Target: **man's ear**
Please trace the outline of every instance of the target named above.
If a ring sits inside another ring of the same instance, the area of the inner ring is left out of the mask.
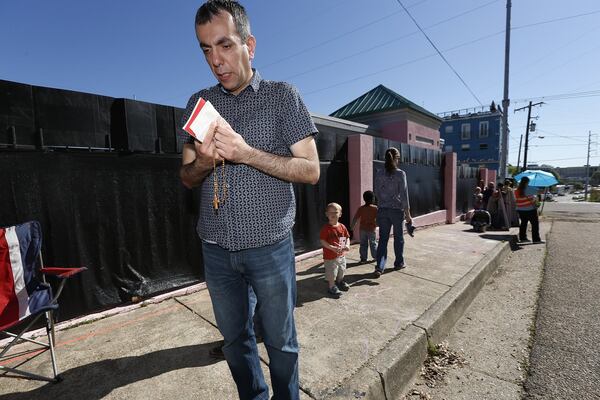
[[[247,49],[248,47],[249,59],[251,60],[254,58],[256,45],[256,40],[254,36],[250,35],[247,40],[246,43]]]

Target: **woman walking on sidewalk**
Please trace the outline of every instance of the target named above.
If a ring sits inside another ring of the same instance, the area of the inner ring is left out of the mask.
[[[394,269],[399,270],[406,267],[403,256],[404,245],[403,230],[403,222],[412,223],[410,211],[408,191],[405,172],[398,168],[400,157],[398,149],[392,147],[385,150],[385,167],[383,171],[378,171],[375,178],[375,194],[378,199],[377,224],[379,228],[379,240],[376,259],[375,277],[380,277],[384,270],[387,258],[387,249],[391,228],[394,227]]]

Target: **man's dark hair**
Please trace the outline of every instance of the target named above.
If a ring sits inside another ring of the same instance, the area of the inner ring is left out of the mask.
[[[244,44],[250,35],[250,23],[245,8],[236,1],[226,0],[207,0],[198,10],[195,19],[195,25],[203,25],[211,21],[213,17],[224,11],[232,15],[236,28],[237,32]]]
[[[369,190],[363,193],[363,200],[364,200],[366,204],[371,205],[369,204],[374,204],[375,197],[373,192]]]

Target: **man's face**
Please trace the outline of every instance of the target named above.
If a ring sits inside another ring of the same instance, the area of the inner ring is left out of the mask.
[[[249,36],[244,44],[237,32],[233,18],[229,13],[223,11],[217,15],[213,16],[212,21],[202,25],[196,25],[196,34],[206,60],[214,75],[223,87],[235,95],[239,94],[250,83],[252,76],[251,60],[254,56],[256,42],[254,36]]]

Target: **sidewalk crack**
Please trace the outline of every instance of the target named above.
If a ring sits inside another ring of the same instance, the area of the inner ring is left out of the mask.
[[[217,329],[218,329],[218,326],[208,319],[203,316],[187,305],[179,300],[178,298],[174,298],[175,302],[179,303],[181,305],[200,318],[206,322],[210,325]]]
[[[388,400],[387,392],[386,388],[385,381],[383,374],[381,372],[377,371],[377,372],[379,375],[383,390],[384,396],[385,396],[385,400]]]
[[[401,272],[404,274],[424,281],[433,283],[437,284],[451,288],[454,285],[450,285],[446,283],[440,282],[430,279],[426,278],[416,275],[414,275],[408,272]]]
[[[475,372],[479,373],[488,377],[494,379],[511,384],[518,386],[522,386],[524,382],[525,381],[517,382],[498,376],[492,374],[492,373],[479,369],[472,367],[467,367],[467,369],[469,369]]]

